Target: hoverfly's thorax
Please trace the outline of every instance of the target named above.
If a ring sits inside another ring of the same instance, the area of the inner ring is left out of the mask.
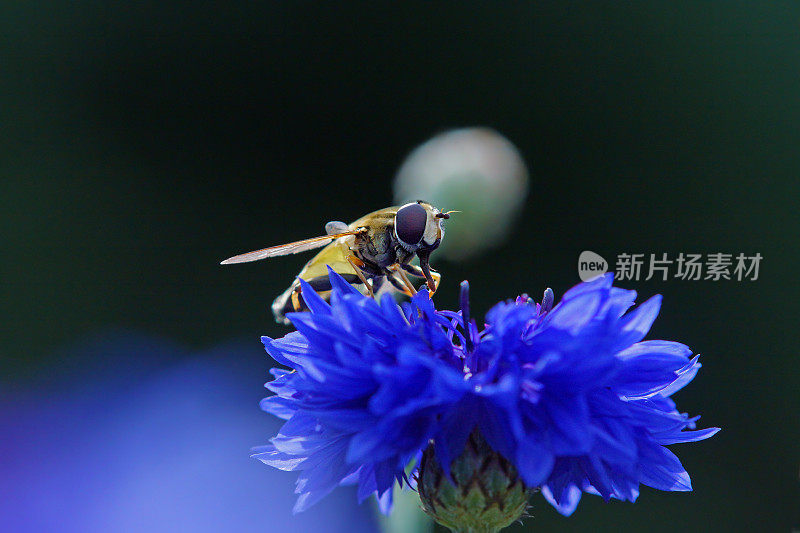
[[[368,238],[363,240],[361,248],[357,251],[357,255],[369,265],[374,263],[378,268],[375,273],[380,273],[381,269],[396,262],[395,242],[396,240],[393,235],[393,227],[388,224],[381,226],[368,234]],[[370,270],[369,266],[365,267]]]

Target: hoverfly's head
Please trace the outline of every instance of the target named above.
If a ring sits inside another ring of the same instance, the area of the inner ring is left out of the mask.
[[[429,290],[433,293],[436,289],[436,282],[431,273],[430,266],[430,255],[440,244],[444,234],[444,229],[441,221],[448,219],[453,211],[443,212],[426,202],[419,200],[414,203],[409,203],[400,207],[395,217],[395,235],[401,245],[410,252],[416,253]]]
[[[451,212],[443,212],[425,201],[419,201],[406,204],[399,208],[395,218],[395,235],[403,247],[412,252],[418,252],[429,253],[438,247],[444,234],[444,229],[441,222],[449,218]]]

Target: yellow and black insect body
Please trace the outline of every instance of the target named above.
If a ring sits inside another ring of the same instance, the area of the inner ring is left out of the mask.
[[[412,296],[416,290],[407,275],[424,278],[431,293],[436,291],[441,276],[429,269],[430,253],[438,247],[444,234],[442,220],[449,218],[451,212],[442,212],[427,202],[419,201],[398,207],[390,207],[370,213],[350,224],[334,221],[326,225],[326,235],[244,254],[225,260],[222,264],[238,263],[297,253],[326,246],[303,267],[298,277],[306,281],[324,298],[328,299],[331,286],[327,271],[328,266],[366,294],[373,295],[382,289],[399,291]],[[286,322],[286,312],[306,310],[299,281],[295,279],[290,287],[273,302],[272,309],[277,321]],[[415,256],[419,259],[419,267],[410,263]]]

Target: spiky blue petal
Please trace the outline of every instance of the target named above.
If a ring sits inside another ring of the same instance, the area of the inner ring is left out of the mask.
[[[339,485],[357,484],[359,501],[374,493],[384,511],[389,512],[393,484],[406,481],[404,469],[431,441],[447,476],[451,461],[460,454],[469,434],[477,427],[491,447],[514,464],[528,487],[540,487],[546,500],[565,516],[574,512],[583,492],[635,502],[641,484],[668,491],[691,491],[690,479],[677,457],[663,446],[706,439],[719,429],[696,430],[696,419],[678,412],[670,396],[693,379],[701,365],[688,347],[673,341],[643,341],[660,310],[661,298],[657,295],[631,311],[637,293],[614,287],[611,274],[576,286],[555,307],[552,291],[546,291],[541,306],[526,296],[491,308],[483,331],[469,318],[467,284],[462,284],[462,312],[436,311],[425,289],[400,308],[387,294],[379,301],[365,297],[331,270],[332,296],[329,305],[304,282],[300,282],[310,313],[291,313],[287,315],[298,330],[280,339],[263,338],[271,357],[294,371],[272,370],[275,379],[266,386],[276,394],[262,401],[261,408],[287,421],[268,445],[255,449],[253,456],[276,468],[299,472],[296,511],[303,511]]]

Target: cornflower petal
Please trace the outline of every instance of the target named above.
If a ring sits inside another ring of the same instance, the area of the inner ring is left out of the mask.
[[[399,307],[389,294],[377,301],[362,294],[330,269],[331,301],[326,303],[303,279],[299,283],[309,312],[286,315],[298,330],[280,339],[262,339],[271,357],[294,371],[273,369],[267,388],[276,394],[262,401],[261,408],[287,421],[269,444],[253,449],[253,457],[276,468],[298,472],[296,512],[308,508],[339,485],[356,484],[359,502],[374,494],[383,513],[390,510],[393,484],[408,482],[405,471],[431,443],[444,474],[450,479],[451,462],[461,455],[472,432],[478,430],[488,446],[514,466],[527,487],[540,488],[545,499],[563,515],[574,513],[583,493],[635,502],[641,484],[668,491],[691,491],[691,480],[678,459],[665,445],[702,440],[713,436],[719,428],[696,429],[697,418],[678,411],[670,396],[693,380],[701,365],[688,346],[672,341],[644,340],[660,310],[661,296],[655,296],[632,310],[636,292],[614,287],[612,274],[573,287],[555,306],[552,290],[545,291],[541,305],[524,296],[492,307],[481,330],[468,314],[468,284],[461,284],[462,312],[437,311],[425,288]]]

